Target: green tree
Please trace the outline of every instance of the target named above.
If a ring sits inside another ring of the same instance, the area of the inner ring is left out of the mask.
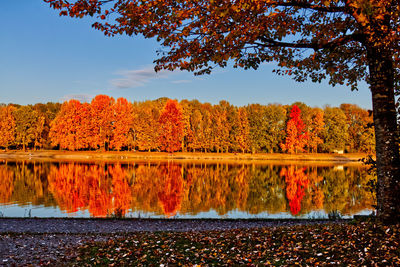
[[[49,137],[50,129],[50,125],[51,123],[55,118],[60,110],[62,104],[58,103],[49,102],[45,104],[39,103],[35,104],[33,107],[39,114],[43,121],[43,125],[42,123],[43,128],[40,135],[37,137],[36,141],[36,145],[40,147],[41,148],[51,148],[51,141]]]
[[[27,146],[34,142],[38,135],[38,130],[39,132],[38,125],[40,128],[39,121],[39,117],[38,112],[33,109],[31,105],[21,106],[15,110],[13,114],[14,114],[16,126],[15,131],[16,136],[15,141],[18,145],[22,145],[24,152]]]
[[[283,142],[285,132],[286,111],[282,105],[273,104],[265,107],[264,122],[265,120],[267,133],[266,136],[265,147],[268,152],[279,152],[279,144]]]
[[[146,101],[139,103],[134,103],[133,108],[134,124],[133,122],[134,147],[136,147],[140,150],[145,150],[149,151],[158,149],[159,132],[159,122],[158,122],[160,110],[159,109],[159,105],[157,105],[155,101]]]
[[[313,152],[318,152],[318,148],[323,144],[322,134],[324,129],[324,115],[323,110],[322,110],[318,108],[314,108],[310,111],[310,115],[311,121],[309,122],[308,129],[309,137],[307,141],[307,145],[309,149]]]
[[[182,109],[183,134],[182,143],[181,145],[182,151],[182,152],[186,152],[191,141],[193,134],[191,127],[190,119],[193,112],[193,107],[189,101],[185,99],[186,100],[183,100],[179,103]]]
[[[340,108],[333,107],[325,107],[324,112],[324,120],[325,124],[324,129],[324,142],[323,147],[326,152],[344,151],[346,143],[348,139],[348,129],[346,121],[346,116]]]
[[[213,140],[213,127],[211,126],[213,122],[213,106],[209,103],[202,103],[200,107],[201,118],[200,129],[200,134],[199,139],[201,146],[202,150],[203,148],[205,152],[212,150],[214,145]]]
[[[361,108],[356,105],[352,104],[341,104],[340,109],[345,113],[348,127],[348,132],[349,136],[347,144],[348,146],[348,150],[352,152],[360,152],[358,151],[366,152],[370,152],[374,149],[370,146],[374,144],[373,125],[373,119],[367,110]],[[367,140],[370,138],[371,140]]]
[[[207,151],[212,148],[211,131],[212,128],[211,123],[211,112],[212,106],[208,103],[203,104],[196,100],[189,101],[189,105],[191,112],[189,116],[189,128],[187,132],[188,147],[194,152],[197,150],[203,151]]]
[[[252,153],[260,152],[262,148],[266,146],[265,144],[267,132],[267,123],[264,118],[265,110],[265,106],[258,104],[251,104],[246,107],[248,115],[249,120],[250,132],[250,146]]]
[[[280,150],[279,145],[282,141],[284,137],[285,124],[286,116],[286,109],[281,105],[275,104],[271,104],[266,106],[258,104],[251,104],[246,107],[248,115],[250,130],[249,137],[250,141],[250,146],[252,153],[259,152],[279,152]]]
[[[369,83],[372,94],[377,153],[378,193],[378,216],[386,221],[400,221],[400,184],[398,180],[400,176],[400,160],[398,142],[398,135],[394,91],[400,89],[400,51],[399,47],[400,35],[400,15],[399,0],[314,0],[306,1],[288,0],[270,1],[264,0],[250,1],[161,1],[77,0],[73,1],[59,0],[44,0],[53,8],[60,10],[60,15],[78,17],[98,15],[99,21],[92,26],[108,35],[124,34],[128,35],[143,34],[146,38],[157,37],[161,44],[170,50],[160,52],[161,58],[156,60],[156,70],[181,68],[199,73],[209,73],[215,65],[225,67],[230,60],[235,62],[235,67],[256,68],[263,62],[278,61],[281,68],[277,70],[278,74],[288,74],[298,81],[303,81],[309,78],[316,82],[328,78],[332,85],[345,84],[356,90],[359,81],[364,80]],[[110,16],[114,19],[112,23],[105,19]]]

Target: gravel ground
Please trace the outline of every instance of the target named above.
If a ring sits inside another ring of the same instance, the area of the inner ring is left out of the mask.
[[[301,220],[207,220],[203,219],[195,220],[169,220],[147,219],[124,219],[120,220],[106,219],[41,219],[37,218],[29,219],[28,218],[18,219],[0,218],[0,265],[5,266],[38,266],[43,265],[62,266],[65,261],[70,257],[74,255],[74,248],[82,244],[93,241],[104,241],[121,237],[133,232],[142,231],[200,231],[221,230],[283,226],[287,225],[324,223],[328,222],[321,220],[317,221]]]

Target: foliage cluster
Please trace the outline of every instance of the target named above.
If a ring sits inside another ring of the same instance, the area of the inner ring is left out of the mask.
[[[243,107],[237,107],[224,100],[215,105],[194,100],[183,100],[179,102],[165,98],[149,101],[131,103],[122,97],[115,101],[111,96],[98,95],[89,103],[82,103],[76,100],[72,100],[59,104],[48,103],[24,106],[12,105],[0,107],[0,121],[5,126],[0,128],[0,148],[56,148],[72,150],[136,150],[144,151],[243,152],[286,152],[292,153],[303,152],[333,152],[337,151],[373,153],[375,144],[372,117],[368,111],[352,104],[343,104],[339,107],[313,108],[298,102],[291,105],[271,104],[267,105],[253,104]]]

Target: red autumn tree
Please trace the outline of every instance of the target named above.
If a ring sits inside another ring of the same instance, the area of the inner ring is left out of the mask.
[[[300,119],[301,111],[297,105],[293,105],[292,110],[291,108],[290,118],[287,124],[286,133],[286,137],[285,142],[280,145],[283,151],[288,151],[286,152],[293,153],[302,152],[308,138],[308,133],[304,131],[305,127],[304,124],[301,118]]]
[[[184,124],[183,126],[182,110],[179,104],[176,100],[168,100],[161,114],[159,119],[160,129],[160,134],[159,141],[161,149],[166,151],[170,153],[177,151],[181,148],[181,144],[183,136],[183,130]]]

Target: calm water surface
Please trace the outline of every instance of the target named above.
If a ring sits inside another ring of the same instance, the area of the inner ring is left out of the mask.
[[[331,214],[339,214],[344,217],[359,214],[367,214],[372,213],[375,199],[367,183],[372,179],[364,166],[271,165],[251,164],[151,162],[117,163],[45,162],[23,161],[0,161],[0,216],[9,217],[96,217],[118,216],[149,218],[323,218]]]

